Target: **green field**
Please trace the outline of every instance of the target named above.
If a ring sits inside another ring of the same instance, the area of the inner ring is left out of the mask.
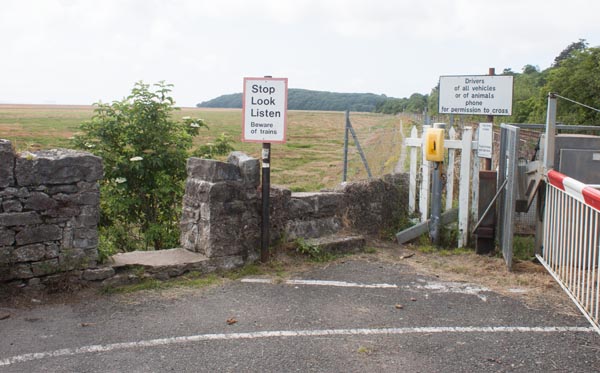
[[[344,126],[344,112],[290,111],[288,115],[288,138],[286,144],[272,144],[272,183],[290,188],[295,191],[314,191],[335,186],[342,180],[343,160]],[[79,124],[93,116],[93,106],[11,105],[0,105],[0,138],[10,140],[18,151],[43,149],[59,147],[70,147],[70,138],[77,132]],[[400,156],[401,145],[400,124],[404,122],[404,131],[408,130],[409,119],[389,115],[366,113],[351,113],[351,122],[356,131],[374,176],[391,173]],[[203,129],[195,141],[199,144],[210,142],[223,133],[233,138],[233,147],[255,157],[259,157],[261,149],[260,143],[241,143],[241,109],[211,109],[183,108],[175,113],[177,117],[190,116],[204,119],[210,129]],[[363,179],[368,176],[350,137],[348,181]]]

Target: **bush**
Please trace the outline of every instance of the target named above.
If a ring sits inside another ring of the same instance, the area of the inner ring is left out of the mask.
[[[170,94],[172,85],[161,82],[152,87],[139,81],[132,90],[131,95],[120,101],[115,101],[111,104],[97,103],[92,119],[80,125],[81,133],[74,138],[75,145],[103,158],[104,168],[104,178],[101,183],[101,231],[104,236],[103,242],[122,251],[171,248],[178,246],[179,236],[178,222],[186,175],[186,162],[193,144],[193,139],[206,124],[200,119],[185,117],[180,121],[174,120],[172,115],[175,110],[174,101]],[[210,147],[200,152],[204,157],[210,157],[219,152],[228,152],[231,148],[227,138],[222,138],[219,147]]]

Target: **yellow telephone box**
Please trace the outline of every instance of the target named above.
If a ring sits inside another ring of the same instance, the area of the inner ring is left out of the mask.
[[[442,162],[444,158],[444,129],[438,128],[429,128],[425,134],[425,138],[426,160],[436,162]]]

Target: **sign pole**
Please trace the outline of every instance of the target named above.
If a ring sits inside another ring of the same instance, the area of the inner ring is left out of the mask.
[[[483,158],[482,166],[483,170],[491,170],[492,168],[492,159],[490,158]],[[491,66],[488,70],[488,75],[493,76],[495,76],[495,68]],[[488,122],[493,124],[494,116],[492,115],[487,115],[487,122]],[[493,137],[493,133],[492,131],[492,135]]]
[[[263,143],[262,146],[262,210],[261,233],[261,247],[260,260],[264,263],[269,260],[269,248],[270,234],[269,230],[270,224],[269,220],[270,216],[270,212],[269,208],[270,204],[270,169],[271,147],[271,143]]]
[[[244,77],[242,135],[242,142],[262,142],[262,172],[261,195],[262,203],[260,246],[260,262],[268,262],[270,255],[269,251],[270,239],[270,177],[271,143],[286,143],[287,104],[288,82],[287,78],[274,78],[270,76],[265,76],[261,78]]]
[[[261,184],[262,186],[262,208],[261,231],[261,247],[260,258],[261,262],[265,263],[269,260],[270,222],[270,169],[271,147],[271,142],[263,142],[262,147],[262,180]],[[264,78],[272,78],[272,76],[268,75]]]

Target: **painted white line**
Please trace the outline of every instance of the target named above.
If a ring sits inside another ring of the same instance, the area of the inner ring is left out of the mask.
[[[489,292],[490,289],[471,284],[455,282],[428,282],[423,285],[417,285],[413,286],[413,288],[425,290],[429,290],[438,293],[454,293],[474,295],[478,297],[485,302],[487,301],[487,296],[480,294],[483,292]],[[409,288],[411,286],[406,286]]]
[[[343,287],[366,288],[398,288],[398,285],[382,283],[378,284],[366,284],[350,282],[338,281],[312,280],[292,279],[283,281],[281,283],[289,285],[302,285],[325,286]],[[255,283],[272,284],[277,282],[270,279],[265,279],[245,278],[240,281],[246,283]]]
[[[225,333],[209,334],[175,337],[100,345],[91,345],[75,348],[68,348],[51,351],[24,354],[0,359],[0,366],[7,366],[19,363],[57,357],[72,356],[91,353],[97,353],[128,349],[161,346],[218,340],[229,340],[274,338],[329,336],[364,335],[387,335],[420,334],[463,333],[511,333],[515,332],[530,333],[595,332],[592,327],[534,327],[512,326],[499,326],[497,327],[417,327],[370,329],[344,329],[269,331],[265,331],[241,333]]]
[[[402,287],[411,290],[424,290],[436,293],[456,293],[474,295],[478,297],[483,301],[487,301],[487,296],[480,294],[483,292],[490,292],[490,289],[470,284],[455,282],[425,282],[422,284],[416,284],[400,286],[395,284],[380,283],[370,284],[359,283],[339,281],[311,280],[294,279],[278,282],[274,280],[262,278],[244,278],[239,281],[246,283],[271,284],[280,283],[288,285],[305,285],[342,287],[363,288],[398,289]]]

